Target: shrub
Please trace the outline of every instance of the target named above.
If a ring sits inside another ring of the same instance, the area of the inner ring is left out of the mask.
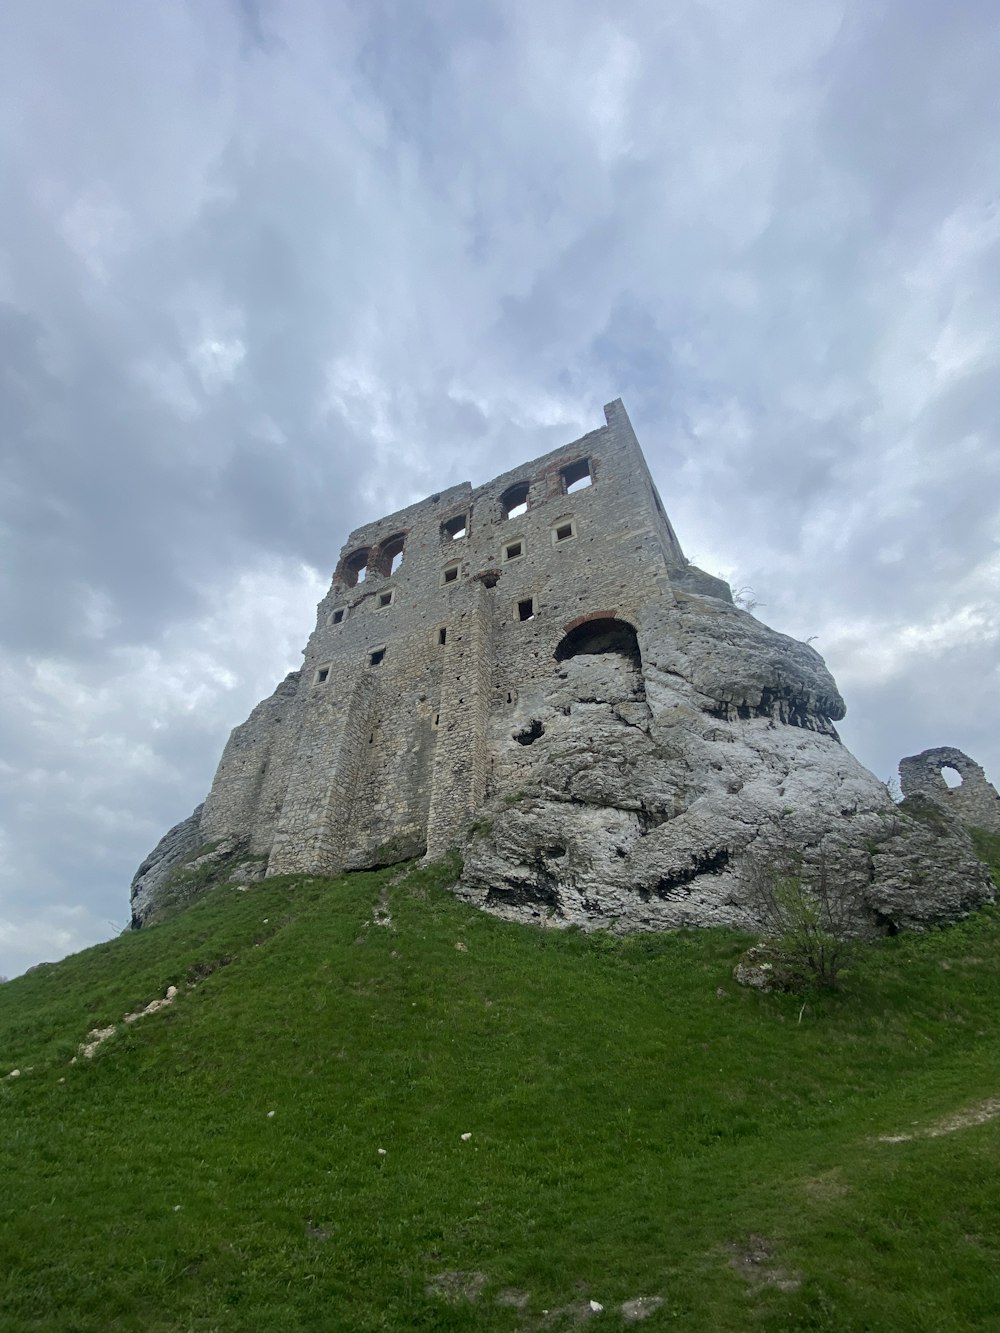
[[[788,852],[747,856],[742,866],[745,903],[761,932],[765,946],[778,965],[776,969],[784,989],[835,988],[842,970],[851,963],[868,939],[864,902],[858,890],[839,876],[824,855],[816,865],[807,868],[801,856]]]

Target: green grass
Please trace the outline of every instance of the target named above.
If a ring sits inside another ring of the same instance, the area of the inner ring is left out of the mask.
[[[0,1085],[0,1329],[164,1333],[252,1330],[505,1330],[573,1327],[572,1317],[542,1314],[594,1299],[606,1308],[592,1328],[625,1328],[616,1306],[639,1295],[665,1298],[643,1330],[940,1330],[999,1327],[1000,1279],[1000,1120],[889,1145],[878,1136],[909,1132],[1000,1094],[1000,914],[992,908],[947,931],[889,939],[846,977],[843,992],[811,1000],[739,990],[730,975],[746,939],[720,930],[617,939],[512,926],[469,909],[446,892],[447,868],[426,869],[391,887],[392,871],[329,880],[288,878],[211,892],[180,915],[0,986],[0,1072],[24,1071]],[[118,1032],[91,1060],[68,1063],[86,1034],[161,996],[171,983],[182,992],[173,1006]],[[448,1301],[426,1289],[437,1274],[484,1273],[479,1299]],[[393,928],[370,925],[379,894],[387,893]],[[496,1304],[505,1287],[528,1293],[523,1311]],[[734,1267],[733,1255],[764,1246],[771,1258]]]

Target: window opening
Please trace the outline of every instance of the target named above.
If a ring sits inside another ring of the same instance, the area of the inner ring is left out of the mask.
[[[505,563],[521,557],[524,553],[524,546],[523,541],[519,540],[505,545],[503,549],[503,559]]]
[[[344,619],[345,613],[345,609],[338,609],[333,611],[330,622],[333,626],[342,623]]]
[[[372,651],[369,656],[369,664],[372,666],[378,665],[382,663],[385,657],[386,649],[384,648],[380,648]]]
[[[554,542],[557,544],[571,539],[575,537],[575,526],[572,520],[557,525],[553,531]]]
[[[488,589],[492,589],[496,587],[500,577],[498,571],[488,571],[480,576],[483,585]]]
[[[435,712],[433,721],[433,725],[436,729],[439,725],[440,721],[440,714]]]
[[[459,566],[456,564],[445,568],[442,575],[442,584],[448,584],[457,581],[459,576]]]
[[[441,646],[445,646],[447,641],[447,627],[441,627],[438,632],[438,644]]]
[[[350,587],[365,581],[369,562],[369,551],[366,547],[349,555],[344,563],[344,579]]]
[[[398,570],[403,560],[403,554],[405,539],[405,533],[396,533],[385,539],[380,545],[378,562],[379,572],[386,576],[393,574]]]
[[[593,481],[589,458],[583,458],[560,469],[560,476],[562,480],[562,488],[565,493],[573,493],[590,486]]]
[[[502,514],[505,519],[517,517],[527,511],[530,486],[530,482],[516,483],[503,493],[500,501]]]
[[[441,525],[441,535],[443,540],[457,540],[467,535],[467,517],[464,513],[444,521]]]
[[[954,789],[962,785],[963,780],[959,771],[952,766],[946,765],[941,770],[941,775],[948,787]]]
[[[330,671],[330,667],[321,667],[317,669],[316,676],[316,684],[322,684],[326,683],[329,677]]]
[[[566,634],[556,648],[555,657],[557,661],[563,661],[581,654],[592,655],[610,653],[618,654],[627,659],[635,668],[641,667],[641,658],[636,631],[630,623],[608,616],[601,616],[595,619],[583,622]]]
[[[518,602],[518,617],[521,622],[531,621],[535,615],[534,598],[528,598]]]
[[[394,600],[394,590],[379,593],[377,601],[377,608],[382,609],[391,605]]]

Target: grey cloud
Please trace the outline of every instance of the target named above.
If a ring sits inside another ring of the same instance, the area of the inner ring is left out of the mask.
[[[598,424],[602,402],[623,395],[680,536],[693,555],[755,587],[776,627],[811,636],[847,683],[849,739],[881,776],[899,752],[955,740],[999,775],[1000,743],[989,710],[1000,647],[982,609],[997,537],[996,150],[992,79],[1000,21],[986,5],[902,5],[640,4],[612,13],[598,4],[352,4],[89,6],[56,26],[26,0],[12,9],[0,69],[0,161],[8,204],[0,221],[0,489],[6,549],[0,580],[0,663],[19,693],[0,713],[11,871],[0,919],[61,933],[68,909],[95,903],[74,944],[121,903],[134,862],[201,797],[227,730],[296,658],[310,628],[308,610],[351,527],[458,480],[481,480]],[[868,652],[867,635],[883,635],[892,651]],[[937,643],[958,613],[952,650]]]

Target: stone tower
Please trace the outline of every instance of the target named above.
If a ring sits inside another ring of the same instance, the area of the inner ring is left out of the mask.
[[[926,832],[898,814],[885,788],[842,747],[833,724],[846,710],[834,682],[814,649],[774,632],[734,605],[728,584],[693,567],[683,555],[621,401],[605,406],[605,426],[476,488],[465,482],[354,531],[343,550],[298,670],[232,732],[205,805],[165,837],[133,881],[133,920],[156,916],[172,871],[199,854],[236,858],[235,874],[334,873],[463,849],[466,870],[457,891],[486,909],[523,920],[629,929],[740,921],[740,863],[746,852],[788,846],[836,863],[862,886],[872,912],[898,924],[964,911],[992,891],[964,833],[956,833],[935,903],[909,892],[924,876]]]
[[[466,482],[352,532],[341,556],[306,650],[303,670],[232,734],[201,818],[204,839],[246,837],[251,851],[268,854],[267,873],[340,871],[423,855],[440,856],[458,841],[488,792],[492,762],[488,719],[549,678],[555,650],[568,628],[593,619],[636,621],[639,610],[669,590],[668,569],[685,563],[621,401],[605,408],[607,426],[475,489]]]

